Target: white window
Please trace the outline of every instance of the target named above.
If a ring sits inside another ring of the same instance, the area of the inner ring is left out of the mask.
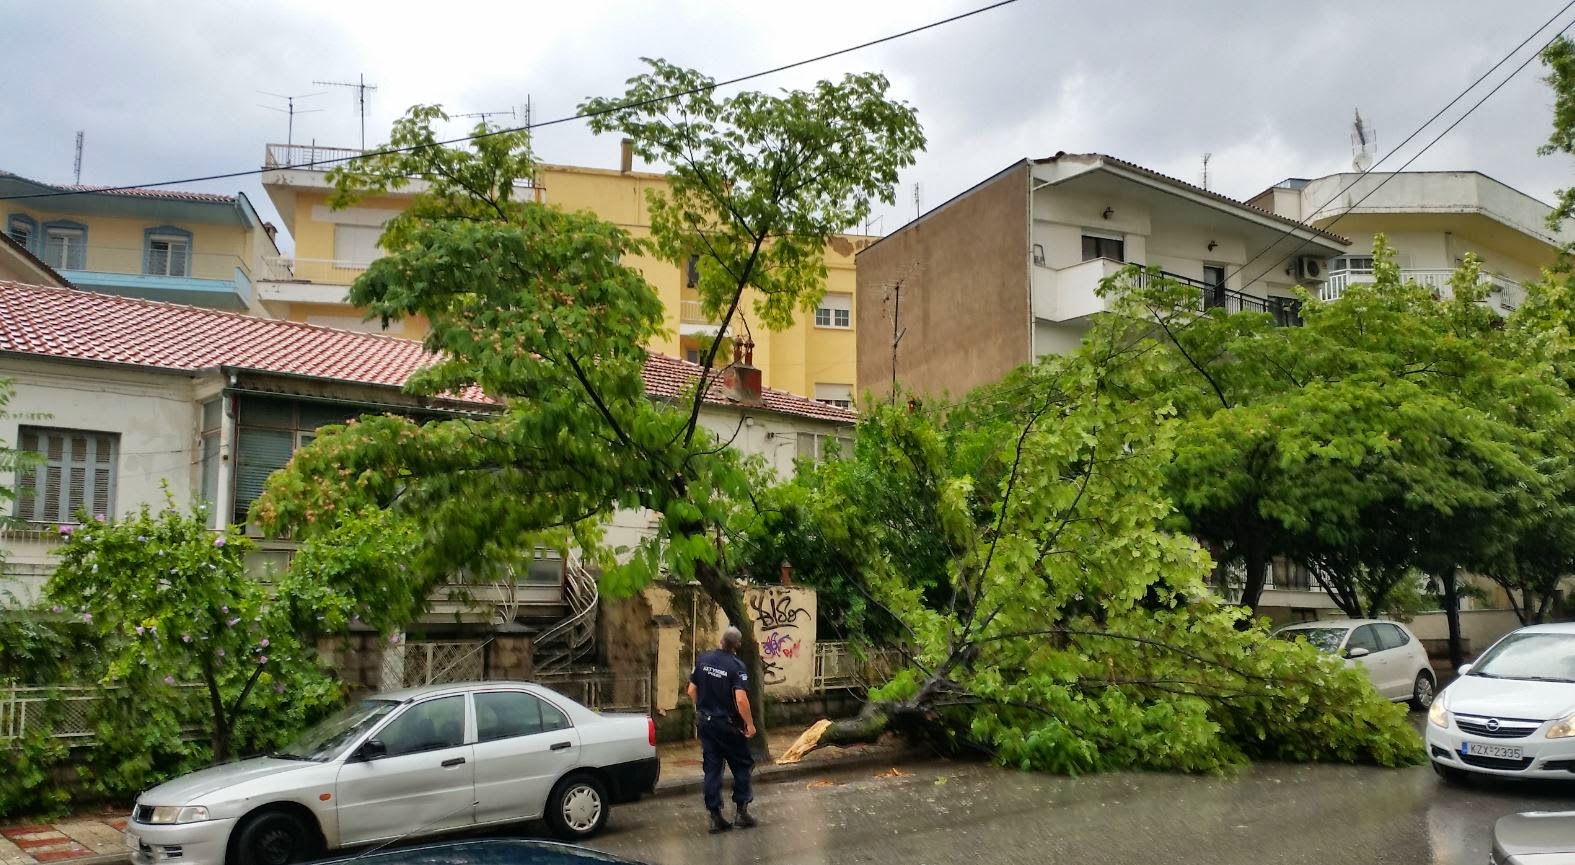
[[[85,512],[90,516],[109,514],[113,511],[118,434],[78,431],[24,426],[19,429],[19,450],[36,454],[35,460],[18,470],[15,513],[18,519],[32,522],[77,523],[79,514]]]
[[[844,408],[852,408],[852,386],[847,384],[821,383],[816,383],[814,389],[814,399],[820,402]]]
[[[834,293],[828,292],[824,296],[815,314],[815,326],[847,329],[851,327],[851,315],[852,295],[847,293]]]
[[[25,216],[17,215],[10,218],[7,227],[7,235],[20,246],[30,251],[34,250],[35,223]]]
[[[146,269],[147,274],[180,277],[187,276],[190,250],[190,243],[186,237],[153,235],[148,238]]]
[[[85,258],[85,234],[81,229],[63,228],[48,228],[45,237],[44,260],[51,267],[64,270],[84,270]]]
[[[818,462],[831,456],[832,443],[835,442],[835,447],[838,457],[846,457],[852,454],[853,442],[851,436],[800,432],[797,436],[797,455],[801,458]]]
[[[334,229],[334,267],[350,269],[363,269],[384,254],[377,244],[383,229],[378,226],[335,224]]]

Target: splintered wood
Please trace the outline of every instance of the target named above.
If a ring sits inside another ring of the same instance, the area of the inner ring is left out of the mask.
[[[774,762],[778,765],[785,765],[799,762],[805,755],[816,748],[820,739],[831,724],[830,720],[822,719],[804,731],[792,745]]]

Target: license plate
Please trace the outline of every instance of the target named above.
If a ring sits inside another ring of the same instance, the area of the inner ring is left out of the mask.
[[[1521,747],[1515,746],[1469,742],[1464,742],[1460,748],[1463,755],[1484,757],[1509,760],[1523,760],[1523,752]]]

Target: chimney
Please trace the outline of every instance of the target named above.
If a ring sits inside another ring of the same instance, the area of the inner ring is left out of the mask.
[[[728,398],[742,405],[751,406],[762,406],[762,371],[752,365],[753,341],[746,341],[742,343],[743,353],[742,361],[735,358],[735,363],[723,370],[722,379]]]
[[[632,173],[634,152],[634,143],[632,139],[624,137],[621,141],[620,162],[620,173],[625,174]]]

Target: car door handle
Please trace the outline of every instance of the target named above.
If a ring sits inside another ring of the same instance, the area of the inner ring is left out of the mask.
[[[457,757],[445,760],[441,763],[441,767],[448,768],[464,764],[467,760],[463,757]]]
[[[572,742],[558,742],[550,746],[550,750],[557,751],[569,749],[573,747]]]

